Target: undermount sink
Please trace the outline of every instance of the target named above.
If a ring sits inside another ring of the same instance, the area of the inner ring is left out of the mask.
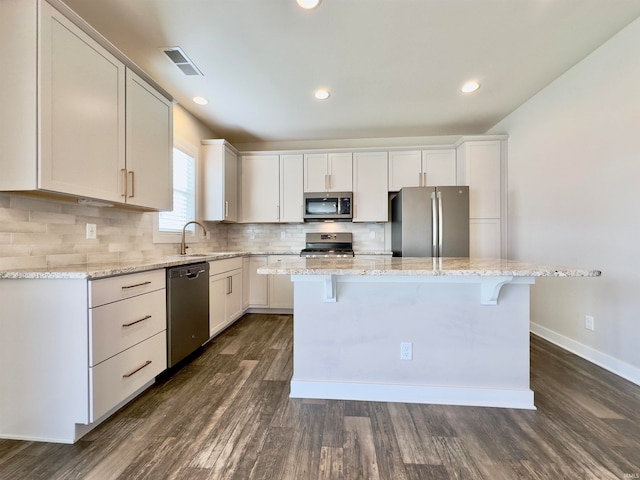
[[[203,253],[195,253],[191,254],[179,255],[181,257],[204,257],[209,256],[209,254]]]

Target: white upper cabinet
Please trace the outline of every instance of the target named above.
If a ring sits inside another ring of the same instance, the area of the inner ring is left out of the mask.
[[[273,154],[271,155],[250,155],[241,157],[241,173],[242,221],[246,223],[279,223],[280,213],[280,178],[279,155]]]
[[[457,185],[456,180],[456,149],[443,149],[441,150],[423,150],[422,155],[423,171],[425,172],[426,182],[425,186],[453,186]]]
[[[3,65],[3,86],[0,96],[3,106],[0,116],[4,127],[0,133],[0,168],[3,172],[0,181],[0,190],[29,191],[37,190],[127,204],[144,209],[171,209],[171,166],[172,112],[171,103],[156,89],[142,81],[130,83],[127,77],[127,63],[124,56],[103,39],[91,34],[92,29],[75,17],[73,21],[46,2],[23,1],[19,2],[0,2],[0,25],[4,41],[0,47],[0,60]]]
[[[303,223],[303,154],[289,154],[287,155],[280,155],[280,216],[279,221],[282,223]]]
[[[351,192],[353,187],[352,178],[352,153],[315,153],[304,155],[304,192]]]
[[[501,218],[501,140],[488,140],[486,141],[471,141],[462,143],[458,148],[458,177],[459,185],[469,185],[470,207],[470,218]]]
[[[202,140],[203,161],[203,180],[204,186],[202,219],[208,221],[217,221],[234,222],[238,221],[238,152],[226,140]]]
[[[171,211],[173,208],[172,153],[172,116],[173,108],[171,102],[160,94],[131,70],[127,69],[126,121],[127,140],[126,163],[127,177],[126,204]]]
[[[388,152],[359,152],[353,154],[353,195],[354,209],[353,222],[388,222]]]
[[[392,192],[397,191],[404,187],[412,187],[423,186],[424,180],[424,175],[422,165],[422,155],[420,150],[413,151],[393,151],[389,152],[389,157],[388,190]]]
[[[125,140],[125,65],[91,39],[79,28],[45,2],[42,2],[41,38],[40,45],[42,131],[39,188],[50,191],[120,202],[124,202]]]
[[[389,191],[398,191],[404,187],[429,186],[456,186],[456,149],[439,149],[435,150],[389,151]]]
[[[302,207],[303,195],[303,162],[302,155],[296,154],[285,155],[271,154],[250,154],[241,156],[241,179],[242,213],[241,218],[243,223],[297,223],[303,221]]]

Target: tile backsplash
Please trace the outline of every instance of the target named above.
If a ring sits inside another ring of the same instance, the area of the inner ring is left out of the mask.
[[[138,260],[176,254],[179,248],[177,243],[162,244],[153,242],[153,213],[144,213],[115,207],[109,208],[80,205],[69,201],[53,200],[21,194],[0,193],[0,271],[25,268],[51,268],[73,265],[96,264]],[[211,234],[211,240],[192,245],[194,251],[298,251],[305,246],[305,232],[322,231],[351,231],[354,237],[354,249],[362,251],[385,251],[385,224],[332,223],[278,224],[221,224],[208,222],[207,227]],[[86,223],[97,224],[97,238],[93,240],[86,239]]]
[[[342,222],[328,223],[315,222],[299,224],[230,224],[228,228],[227,246],[229,250],[278,251],[299,251],[305,247],[305,232],[352,232],[354,249],[361,251],[385,251],[385,233],[384,224],[370,223],[363,224],[359,223]]]

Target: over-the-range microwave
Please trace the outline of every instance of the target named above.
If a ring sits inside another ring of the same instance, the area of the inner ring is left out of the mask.
[[[310,193],[308,192],[304,194],[304,221],[352,221],[352,192],[326,192]]]

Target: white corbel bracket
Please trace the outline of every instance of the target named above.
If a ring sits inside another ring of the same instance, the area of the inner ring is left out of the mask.
[[[500,292],[502,286],[514,280],[514,276],[497,276],[495,277],[483,277],[481,281],[481,293],[480,291],[481,298],[480,303],[483,305],[497,305]]]
[[[323,302],[328,303],[333,303],[337,302],[336,285],[336,280],[335,275],[324,275],[323,278],[324,287],[324,291]]]

